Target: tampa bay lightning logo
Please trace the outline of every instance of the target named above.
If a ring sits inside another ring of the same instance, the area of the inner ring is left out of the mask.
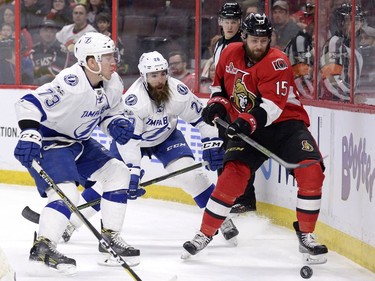
[[[126,97],[125,102],[126,105],[131,106],[135,105],[137,103],[138,99],[134,94],[130,94],[130,95]]]
[[[67,84],[71,86],[75,86],[77,85],[79,80],[77,76],[74,74],[71,74],[64,76],[64,80]]]
[[[177,87],[178,94],[179,93],[182,95],[186,95],[188,92],[189,91],[186,85],[180,84],[178,84]]]
[[[92,132],[98,124],[99,122],[99,118],[88,121],[89,122],[83,123],[79,126],[79,127],[74,130],[74,136],[78,139],[86,139],[90,136]]]

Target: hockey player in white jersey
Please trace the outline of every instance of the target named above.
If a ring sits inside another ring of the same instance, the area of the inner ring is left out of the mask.
[[[68,223],[71,213],[58,194],[45,183],[31,166],[34,160],[38,161],[46,172],[73,203],[77,204],[79,198],[78,183],[88,179],[100,182],[103,190],[101,209],[103,227],[102,236],[120,256],[126,258],[139,258],[139,250],[127,245],[120,235],[124,220],[130,176],[129,170],[123,162],[116,159],[101,145],[90,137],[94,129],[97,125],[119,144],[124,144],[133,136],[134,126],[124,114],[124,106],[122,102],[123,85],[119,76],[115,71],[118,53],[114,43],[108,36],[95,32],[88,32],[75,43],[74,52],[78,62],[72,66],[62,71],[50,82],[23,96],[16,104],[18,123],[22,131],[14,153],[16,158],[27,168],[34,179],[41,197],[48,197],[48,202],[41,213],[38,232],[29,256],[30,261],[47,266],[65,274],[72,274],[76,272],[76,263],[74,259],[65,256],[55,248]]]
[[[112,142],[110,151],[118,158],[125,162],[130,168],[131,174],[129,192],[129,199],[134,199],[143,195],[145,191],[139,187],[140,178],[144,172],[141,167],[141,157],[146,156],[154,156],[159,159],[168,172],[172,172],[194,164],[194,156],[181,131],[176,128],[178,117],[200,130],[202,141],[203,159],[209,162],[209,169],[215,172],[222,164],[224,151],[221,147],[222,141],[218,137],[217,129],[204,123],[201,117],[203,106],[202,102],[180,81],[168,75],[168,61],[159,53],[154,51],[142,54],[138,66],[141,77],[134,82],[123,97],[127,114],[134,124],[135,130],[132,139],[124,145]],[[189,173],[178,176],[178,181],[186,192],[190,194],[200,208],[204,208],[215,186],[203,171],[195,170]],[[238,231],[229,218],[222,225],[221,230],[225,238],[235,244]],[[94,184],[93,188],[86,189],[82,194],[85,202],[92,201],[100,197],[98,186]],[[69,240],[73,230],[81,225],[74,215],[72,223],[65,232],[64,241]],[[90,211],[99,210],[95,206]]]

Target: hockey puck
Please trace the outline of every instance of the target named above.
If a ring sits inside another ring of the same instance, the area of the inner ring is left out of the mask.
[[[312,274],[313,276],[313,271],[311,267],[307,266],[303,266],[300,271],[300,274],[302,278],[307,279],[311,278]]]

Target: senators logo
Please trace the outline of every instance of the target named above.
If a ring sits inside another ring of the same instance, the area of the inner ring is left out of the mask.
[[[302,150],[310,152],[314,151],[314,147],[310,144],[309,143],[307,140],[303,140],[301,144],[302,144]]]
[[[272,64],[273,66],[276,71],[279,70],[283,70],[288,68],[288,66],[286,62],[282,59],[278,59],[272,62]]]
[[[249,74],[238,71],[235,80],[233,92],[231,99],[231,101],[236,109],[240,112],[249,112],[255,105],[255,100],[256,96],[250,91],[247,88],[243,80],[244,76]]]

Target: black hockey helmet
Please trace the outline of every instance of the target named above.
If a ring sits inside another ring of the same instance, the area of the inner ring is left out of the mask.
[[[219,12],[219,17],[225,19],[241,19],[242,17],[242,10],[240,6],[237,2],[229,2],[231,3],[226,3],[224,4]]]
[[[258,14],[250,13],[242,23],[242,36],[245,40],[246,39],[248,35],[256,36],[259,37],[263,37],[268,36],[270,39],[272,34],[273,30],[271,23],[265,14]]]
[[[343,3],[342,5],[335,10],[336,17],[338,21],[338,25],[343,27],[343,23],[347,17],[351,18],[352,14],[352,4],[348,3]],[[355,19],[360,21],[364,21],[365,17],[365,15],[360,6],[356,5],[355,8]]]

